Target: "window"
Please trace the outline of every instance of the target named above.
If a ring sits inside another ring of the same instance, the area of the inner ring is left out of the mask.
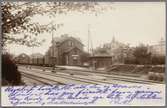
[[[75,48],[74,53],[76,56],[77,54],[77,50]]]
[[[68,45],[72,47],[73,46],[73,42],[71,40],[70,42],[69,40]]]

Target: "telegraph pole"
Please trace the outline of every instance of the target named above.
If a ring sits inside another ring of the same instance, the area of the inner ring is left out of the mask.
[[[90,40],[90,29],[89,31],[90,27],[90,24],[88,24],[88,53],[90,53],[89,50],[90,50],[89,46]]]
[[[54,65],[54,43],[53,34],[54,36],[53,29],[53,23],[52,25],[52,65]]]
[[[51,26],[52,30],[52,63],[53,67],[52,72],[55,72],[55,68],[54,59],[54,31],[53,26],[54,28],[53,23],[51,23],[52,27]]]
[[[93,55],[93,44],[92,39],[90,33],[90,24],[88,24],[88,53],[92,53],[90,54]]]
[[[90,33],[90,24],[88,24],[88,53],[92,55],[90,56],[94,56],[93,48],[93,44],[92,39]],[[93,62],[92,66],[93,64],[93,69],[95,69],[96,60],[95,62],[93,59],[92,64]]]

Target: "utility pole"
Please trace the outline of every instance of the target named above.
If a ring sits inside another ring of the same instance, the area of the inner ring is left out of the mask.
[[[93,44],[92,39],[90,33],[90,24],[88,24],[88,53],[92,55],[90,56],[94,56],[93,48]],[[95,69],[96,61],[93,60],[92,63],[93,69]]]
[[[93,55],[93,44],[92,39],[90,33],[90,24],[88,24],[88,53],[92,53],[90,54]]]
[[[53,26],[54,28],[53,23],[51,23],[52,27],[51,26],[52,30],[52,65],[53,67],[52,72],[56,71],[55,70],[54,57],[54,31]]]
[[[90,36],[91,48],[91,53],[93,57],[94,55],[93,50],[93,46],[92,37]]]
[[[89,50],[90,50],[89,46],[90,40],[90,29],[89,31],[90,27],[90,24],[88,24],[88,53],[90,53]]]
[[[53,23],[52,25],[52,65],[54,65],[54,43],[53,34],[54,36],[53,29]]]

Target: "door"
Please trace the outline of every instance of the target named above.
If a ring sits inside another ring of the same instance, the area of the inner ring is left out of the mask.
[[[65,65],[69,65],[69,56],[67,55],[65,55]]]

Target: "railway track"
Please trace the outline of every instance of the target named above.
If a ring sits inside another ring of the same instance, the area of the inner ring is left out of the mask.
[[[23,72],[21,72],[23,79],[26,79],[30,81],[30,82],[37,82],[33,84],[44,84],[48,85],[57,84],[64,84],[60,82],[59,82],[49,79],[35,75]],[[33,80],[34,81],[32,81],[32,80]]]
[[[127,76],[123,76],[113,75],[107,74],[103,72],[87,71],[89,70],[84,71],[86,70],[77,70],[73,69],[75,70],[71,69],[67,69],[69,70],[57,70],[60,71],[63,73],[80,74],[78,75],[87,74],[91,75],[93,73],[100,76],[107,77],[107,78],[112,80],[123,81],[135,83],[150,84],[158,84],[156,83],[160,84],[164,84],[164,82],[155,81],[143,79],[140,79],[135,77],[131,77],[127,78]],[[44,69],[44,68],[48,70],[53,70],[49,67],[43,67],[37,66],[33,66],[34,68],[41,69],[41,68]]]
[[[51,78],[60,82],[63,82],[64,84],[68,84],[72,82],[74,82],[76,84],[104,84],[104,82],[95,80],[81,78],[68,75],[57,74],[53,73],[48,73],[47,71],[47,73],[40,71],[34,70],[32,71],[36,73],[33,73],[26,70],[21,70],[20,69],[21,73],[25,73],[30,75],[39,76],[45,78],[47,77],[51,79]]]
[[[87,76],[83,77],[80,77],[76,76],[75,77],[76,73],[80,74],[84,72],[78,72],[80,73],[76,72],[67,70],[69,71],[67,72],[62,72],[65,70],[61,71],[61,73],[56,72],[56,73],[43,72],[39,70],[38,71],[36,70],[32,70],[36,72],[34,73],[49,75],[61,78],[69,79],[74,81],[74,80],[76,81],[85,82],[89,84],[114,84],[111,82],[114,82],[114,80],[116,81],[120,81],[133,83],[148,84],[155,84],[151,82],[139,81],[134,80],[125,78],[121,79],[120,77],[116,78],[118,77],[112,77],[112,79],[103,80],[93,79],[89,79],[85,77]],[[73,75],[65,75],[68,73],[70,74],[73,73]],[[62,73],[66,73],[64,74],[62,76]],[[110,80],[111,80],[113,81],[109,81]]]
[[[100,74],[98,73],[95,74],[101,76],[108,78],[110,80],[117,80],[122,81],[135,83],[146,84],[158,84],[156,83],[161,84],[163,84],[163,82],[155,81],[147,80],[136,78],[130,77],[132,78],[128,77],[130,78],[127,78],[123,76],[113,75],[109,75],[101,73]],[[81,70],[81,71],[72,70],[68,70],[68,73],[69,72],[74,74],[75,73],[79,74],[82,73],[89,73]],[[67,73],[67,70],[66,72],[65,71],[64,69],[63,71],[60,71],[64,73]],[[89,72],[90,73],[91,73],[91,71]],[[92,72],[93,73],[94,73],[96,72]]]
[[[158,84],[156,83],[161,84],[163,84],[163,82],[155,81],[148,80],[136,78],[137,77],[130,77],[128,78],[125,76],[111,75],[100,72],[98,72],[98,73],[94,71],[90,71],[78,70],[69,69],[67,70],[57,70],[62,72],[60,73],[67,73],[75,75],[77,74],[80,75],[87,75],[85,74],[90,75],[92,75],[92,73],[97,75],[100,76],[106,77],[108,80],[113,80],[122,81],[134,83],[147,84]],[[51,68],[46,68],[49,70],[51,70]],[[105,82],[108,83],[110,84],[110,81],[107,81],[109,82]]]

